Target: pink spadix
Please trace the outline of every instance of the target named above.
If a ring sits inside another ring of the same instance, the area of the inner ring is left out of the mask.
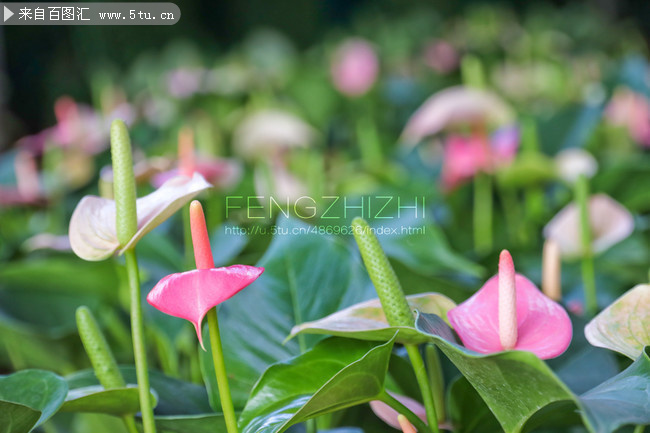
[[[481,353],[493,353],[512,349],[532,352],[542,359],[555,358],[565,351],[572,339],[572,326],[566,311],[558,304],[543,294],[535,285],[522,275],[516,274],[510,252],[503,250],[500,257],[499,273],[487,281],[480,290],[466,301],[448,312],[450,322],[466,347]]]
[[[265,268],[242,265],[235,265],[227,267],[215,268],[203,211],[200,203],[195,200],[190,204],[190,214],[191,228],[195,259],[197,269],[187,272],[171,274],[159,281],[148,295],[147,300],[151,305],[164,313],[188,320],[194,325],[200,344],[205,349],[202,342],[201,323],[208,311],[234,295],[257,279],[263,272]]]

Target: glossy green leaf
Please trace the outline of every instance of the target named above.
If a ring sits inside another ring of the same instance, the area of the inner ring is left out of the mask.
[[[289,426],[317,416],[374,400],[383,392],[383,384],[392,350],[394,339],[379,345],[370,342],[333,338],[322,342],[313,349],[300,356],[271,366],[263,375],[253,390],[239,421],[244,433],[272,433],[285,431]]]
[[[645,425],[650,425],[650,347],[646,347],[637,360],[625,370],[616,376],[580,396],[580,400],[595,433],[600,433],[612,432],[626,424]]]
[[[397,342],[402,343],[418,344],[426,342],[429,338],[413,328],[403,327],[389,327],[380,303],[378,299],[372,299],[349,307],[316,321],[304,323],[293,328],[290,337],[294,337],[301,333],[330,335],[374,341],[388,341],[398,332]],[[406,297],[412,309],[440,316],[446,319],[446,313],[457,305],[453,301],[442,295],[435,293],[425,293]]]
[[[87,386],[89,387],[78,388],[70,390],[60,411],[69,412],[84,412],[103,413],[115,415],[122,415],[135,413],[140,411],[138,390],[136,387],[118,388],[106,390],[100,385]]]
[[[201,415],[212,412],[205,387],[166,376],[160,372],[150,371],[149,376],[152,392],[157,398],[157,404],[154,410],[155,415]],[[65,378],[71,390],[95,386],[99,384],[92,369],[77,372]],[[120,372],[128,384],[133,385],[137,383],[134,367],[121,367]]]
[[[25,370],[6,376],[0,376],[0,431],[11,433],[25,433],[44,422],[58,411],[64,400],[68,391],[65,380],[53,373],[41,370]]]
[[[374,289],[356,251],[340,239],[311,232],[311,226],[294,219],[279,219],[278,231],[262,259],[256,264],[266,269],[259,279],[231,299],[220,305],[219,322],[223,342],[225,361],[228,370],[235,408],[243,408],[251,389],[260,376],[271,364],[291,358],[312,347],[324,337],[312,335],[300,335],[286,344],[282,344],[295,325],[319,319],[355,303],[368,299],[374,295]],[[203,377],[210,391],[214,411],[219,409],[217,390],[210,352],[199,351],[203,364]],[[299,237],[285,233],[300,233]]]
[[[450,385],[448,392],[448,409],[451,422],[453,425],[455,433],[494,433],[500,431],[501,427],[491,411],[472,386],[465,378],[461,376]]]
[[[31,431],[36,425],[41,416],[41,412],[24,405],[0,400],[0,421],[2,424],[0,427],[0,433],[23,433]]]
[[[592,345],[616,351],[634,359],[638,358],[642,353],[644,346],[650,345],[650,285],[642,284],[634,287],[596,316],[585,328],[585,334],[588,340]]]

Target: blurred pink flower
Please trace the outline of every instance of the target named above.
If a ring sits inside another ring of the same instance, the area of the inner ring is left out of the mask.
[[[191,177],[195,172],[200,174],[210,183],[214,186],[220,189],[229,189],[235,186],[241,178],[242,172],[241,165],[236,161],[231,159],[207,157],[202,156],[198,158],[195,154],[194,135],[190,128],[182,128],[179,133],[178,146],[178,167],[176,168],[153,175],[152,180],[152,184],[157,188],[161,186],[166,181],[176,176],[181,175]]]
[[[199,161],[195,162],[194,170],[205,178],[210,183],[218,189],[223,190],[227,190],[232,188],[240,181],[242,174],[242,167],[237,161],[230,159],[205,157],[201,156]],[[155,174],[152,178],[151,182],[154,187],[158,188],[166,181],[180,174],[180,170],[176,168],[171,170]]]
[[[352,97],[357,97],[366,93],[374,84],[377,78],[379,71],[379,62],[375,51],[372,45],[366,40],[359,38],[352,38],[343,42],[336,50],[333,57],[330,70],[334,86],[337,90],[346,95]]]
[[[555,358],[565,351],[572,339],[572,324],[565,310],[558,304],[543,294],[535,285],[522,275],[516,274],[510,254],[505,250],[500,254],[499,273],[486,282],[481,289],[466,301],[448,312],[448,319],[466,347],[481,353],[493,353],[511,349],[530,351],[542,359]]]
[[[441,91],[428,98],[411,117],[404,128],[402,135],[402,140],[407,147],[412,147],[427,137],[438,133],[445,129],[451,128],[455,126],[479,126],[483,129],[490,124],[501,125],[509,123],[513,117],[513,113],[510,107],[495,94],[482,90],[460,86],[454,86]]]
[[[605,111],[605,117],[610,123],[627,128],[630,135],[633,139],[643,146],[650,147],[650,103],[646,97],[627,88],[622,87],[617,89],[614,93]]]
[[[448,74],[458,67],[460,57],[457,51],[452,44],[444,40],[439,39],[435,39],[426,44],[423,51],[423,57],[425,64],[440,74]]]
[[[398,412],[387,404],[378,400],[369,402],[370,407],[374,414],[388,425],[396,429],[400,429],[400,425],[398,421]],[[409,397],[389,392],[387,393],[397,400],[417,416],[424,422],[427,423],[425,407],[417,401]]]
[[[45,203],[46,197],[42,190],[39,172],[34,155],[29,151],[22,149],[16,153],[14,160],[14,169],[16,181],[15,186],[0,186],[0,206],[36,205]]]
[[[605,194],[595,194],[589,199],[588,208],[591,234],[592,238],[592,252],[597,253],[603,252],[615,244],[628,237],[634,231],[634,219],[631,213],[619,203]],[[579,211],[574,201],[563,208],[544,228],[544,236],[548,239],[552,239],[558,244],[562,257],[578,257],[582,255],[583,251],[580,234]]]
[[[207,72],[205,69],[199,68],[188,68],[179,68],[169,71],[166,76],[166,86],[168,91],[171,96],[182,99],[188,98],[202,91],[202,85]]]
[[[519,135],[516,128],[505,128],[494,133],[488,143],[482,135],[475,134],[468,137],[454,134],[448,136],[444,145],[443,162],[441,177],[442,186],[445,191],[452,190],[464,182],[472,178],[479,172],[485,172],[490,173],[502,166],[509,164],[515,157],[519,144]]]

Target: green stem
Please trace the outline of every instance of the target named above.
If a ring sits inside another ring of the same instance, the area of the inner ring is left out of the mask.
[[[419,433],[431,433],[431,428],[425,424],[422,420],[409,409],[385,391],[379,396],[378,399],[388,405],[399,413],[405,416],[413,426],[415,426]]]
[[[434,433],[438,433],[438,419],[431,389],[424,363],[417,345],[406,344],[405,346],[411,362],[421,393],[427,416],[427,420],[429,425],[430,430]]]
[[[637,425],[633,433],[643,433],[645,428],[645,425]]]
[[[222,408],[228,433],[238,433],[237,422],[228,382],[218,324],[217,312],[216,307],[207,312],[209,334],[212,354],[215,371]]]
[[[136,373],[139,391],[141,413],[143,422],[144,433],[155,433],[156,431],[151,398],[147,365],[147,360],[140,292],[140,287],[137,258],[133,249],[130,249],[124,252],[130,292],[131,310],[131,322],[134,354],[136,369]]]
[[[584,290],[585,304],[585,309],[588,316],[594,316],[597,312],[598,308],[596,290],[594,262],[593,263],[592,236],[590,224],[588,204],[589,194],[589,187],[587,177],[582,174],[576,182],[575,199],[579,210],[581,242],[583,251],[581,267]]]
[[[129,433],[139,433],[134,419],[133,416],[129,415],[124,415],[126,416],[122,416],[122,419],[126,429]]]
[[[492,185],[491,179],[489,175],[482,173],[478,173],[474,178],[474,217],[473,215],[475,250],[479,252],[489,251],[492,247],[492,218],[493,208]]]
[[[369,116],[365,115],[360,118],[357,122],[356,128],[358,144],[361,152],[361,158],[364,166],[369,169],[379,169],[383,163],[383,158],[380,140],[375,124]]]
[[[431,344],[427,344],[425,347],[426,364],[428,373],[429,381],[433,390],[434,401],[436,412],[440,421],[445,420],[444,393],[444,378],[442,372],[437,348]]]

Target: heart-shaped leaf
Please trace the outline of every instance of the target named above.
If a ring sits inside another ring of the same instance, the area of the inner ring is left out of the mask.
[[[383,392],[383,384],[392,350],[394,339],[379,346],[370,342],[333,338],[324,341],[304,354],[284,362],[273,365],[266,371],[255,386],[239,421],[244,433],[272,433],[285,431],[289,426],[313,417],[374,400]]]
[[[402,343],[418,344],[426,342],[430,339],[413,328],[389,326],[381,306],[379,299],[371,299],[354,305],[316,321],[304,323],[293,328],[290,337],[291,338],[301,333],[322,334],[374,341],[387,341],[393,337],[398,330],[397,342]],[[457,305],[446,296],[435,293],[425,293],[406,297],[412,309],[440,316],[446,319],[446,313]]]
[[[42,423],[55,414],[63,403],[68,390],[65,380],[53,373],[41,370],[25,370],[6,376],[0,376],[0,423],[3,433],[26,433]]]
[[[235,408],[243,408],[250,390],[263,372],[273,363],[291,358],[312,347],[324,337],[320,336],[301,335],[286,344],[282,344],[295,325],[318,319],[374,295],[374,290],[356,252],[338,238],[314,233],[310,226],[294,219],[279,219],[277,233],[263,257],[256,265],[267,269],[253,284],[220,306],[219,317],[225,360],[228,369]],[[209,389],[214,410],[219,410],[220,406],[210,351],[201,352],[204,379]],[[287,236],[286,233],[300,233],[300,236]]]
[[[585,336],[592,345],[616,351],[634,359],[640,356],[644,346],[650,345],[650,284],[636,285],[595,317],[585,328]]]
[[[118,416],[128,414],[136,413],[140,411],[139,396],[137,387],[116,388],[107,390],[100,385],[87,386],[89,387],[78,388],[70,390],[60,411],[67,412],[88,412],[109,414]]]

